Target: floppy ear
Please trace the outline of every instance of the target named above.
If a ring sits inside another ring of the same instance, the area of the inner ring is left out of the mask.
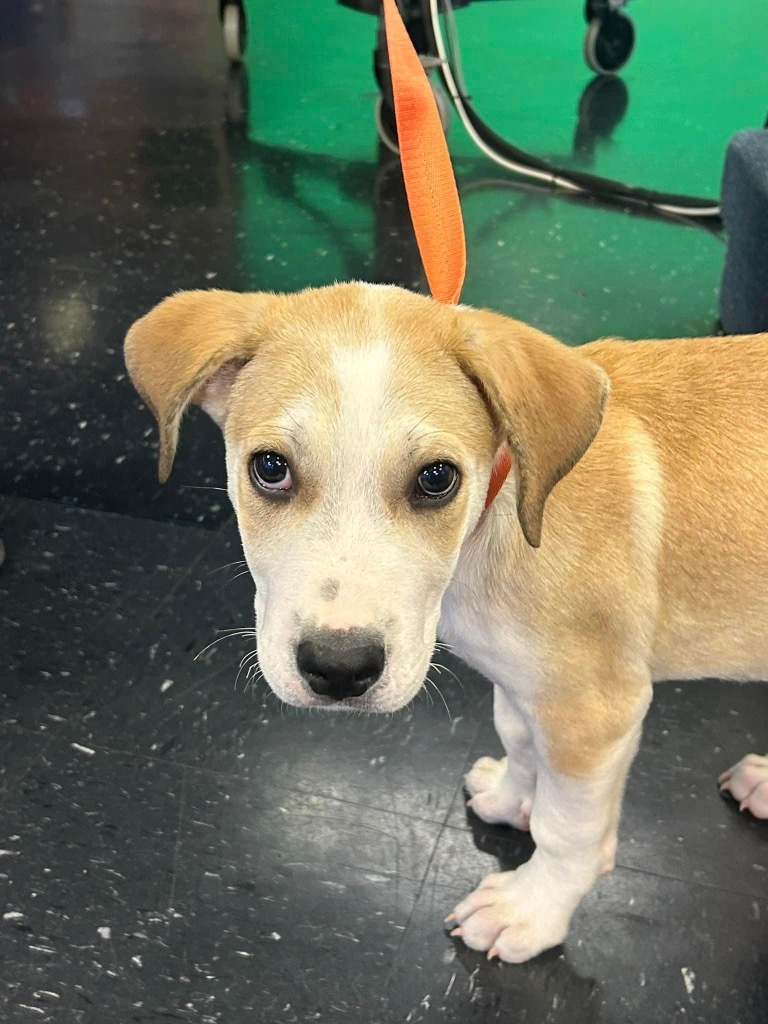
[[[487,311],[474,311],[466,313],[467,328],[456,354],[463,371],[472,379],[484,397],[500,432],[512,449],[517,476],[517,506],[520,525],[528,543],[534,548],[540,545],[545,500],[554,486],[583,456],[599,429],[609,391],[609,380],[603,370],[584,355],[527,325]]]
[[[125,360],[131,378],[137,390],[156,418],[160,434],[159,477],[163,483],[170,474],[176,449],[181,419],[188,403],[201,404],[221,427],[225,419],[229,392],[239,370],[254,355],[263,334],[268,311],[278,297],[265,293],[245,294],[213,290],[181,292],[163,301],[131,327],[125,341]]]

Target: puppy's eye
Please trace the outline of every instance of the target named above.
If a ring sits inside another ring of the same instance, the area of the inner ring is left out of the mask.
[[[263,451],[255,454],[252,458],[250,464],[250,475],[253,482],[260,490],[285,492],[292,490],[293,482],[289,464],[283,456],[274,451]]]
[[[436,461],[425,466],[418,474],[414,495],[415,502],[422,505],[428,501],[444,502],[450,499],[458,489],[460,478],[459,470],[451,463],[444,461]]]

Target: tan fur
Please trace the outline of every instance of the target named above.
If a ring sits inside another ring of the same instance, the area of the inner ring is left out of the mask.
[[[125,345],[130,374],[161,425],[160,477],[170,472],[181,413],[188,402],[203,402],[222,365],[259,358],[224,386],[223,405],[232,386],[231,432],[243,452],[271,444],[270,428],[296,394],[310,389],[329,409],[335,399],[327,357],[334,340],[360,344],[371,316],[385,317],[387,334],[397,345],[402,387],[407,381],[415,414],[422,407],[447,436],[461,434],[464,447],[491,444],[486,418],[473,400],[465,405],[471,415],[456,416],[456,399],[464,387],[444,356],[448,352],[482,391],[498,435],[510,438],[515,449],[521,526],[531,542],[539,542],[546,494],[587,448],[598,427],[610,377],[612,392],[598,440],[552,495],[544,521],[544,550],[535,554],[518,538],[506,500],[490,516],[506,515],[502,540],[490,529],[486,545],[496,548],[489,588],[495,599],[512,605],[535,636],[611,645],[647,664],[653,679],[710,674],[751,678],[768,673],[768,583],[764,511],[768,505],[765,441],[768,436],[768,357],[761,337],[630,343],[602,340],[572,352],[527,326],[492,313],[449,309],[389,288],[366,294],[360,286],[348,285],[284,296],[211,292],[182,293],[167,300],[131,328]],[[425,515],[416,527],[437,550],[456,546],[457,536],[442,519]],[[541,713],[555,735],[574,709],[558,695],[561,719],[544,702]],[[255,529],[247,477],[239,477],[246,532]],[[608,700],[602,690],[616,686],[599,672],[599,691],[592,699],[580,689],[578,702]],[[306,510],[314,493],[311,486],[301,496]],[[287,519],[279,509],[269,508],[268,517]],[[758,614],[745,615],[745,597]]]
[[[292,653],[304,628],[375,628],[385,635],[389,659],[383,679],[354,706],[371,711],[391,711],[410,700],[422,683],[437,630],[500,690],[499,730],[537,763],[516,765],[511,747],[505,768],[483,763],[473,778],[473,797],[493,821],[533,806],[530,822],[538,848],[530,884],[513,892],[528,907],[535,937],[507,948],[506,959],[523,959],[561,939],[579,896],[612,861],[623,786],[654,682],[666,678],[766,679],[768,672],[768,340],[765,336],[649,342],[599,341],[573,351],[528,326],[489,312],[443,306],[397,289],[352,284],[282,296],[194,292],[173,296],[133,326],[126,341],[129,373],[160,423],[160,478],[170,473],[181,416],[190,401],[202,404],[224,429],[230,492],[256,588],[259,654],[266,677],[282,699],[307,707],[320,703],[298,679]],[[420,467],[441,458],[459,466],[463,482],[454,500],[441,508],[415,509],[408,498]],[[296,474],[295,496],[282,504],[263,499],[248,478],[252,453],[266,448],[284,453]],[[493,457],[503,442],[514,452],[514,469],[489,513],[482,513]],[[475,928],[464,936],[476,948],[489,948],[485,892],[456,909]],[[584,851],[579,863],[558,830],[568,814]],[[563,886],[542,911],[553,863],[565,865]],[[498,901],[499,927],[506,928],[505,896]]]

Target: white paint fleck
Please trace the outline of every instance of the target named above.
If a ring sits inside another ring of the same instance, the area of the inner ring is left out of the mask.
[[[165,693],[174,685],[174,681],[170,679],[165,679],[161,685],[160,690],[161,693]]]
[[[6,849],[0,849],[0,857],[4,857],[19,856],[19,851],[10,850]]]
[[[449,983],[444,994],[444,998],[448,997],[451,991],[456,979],[456,973],[454,972],[451,976]]]
[[[685,986],[688,995],[691,996],[695,988],[695,983],[696,975],[694,971],[687,967],[681,968],[681,973]]]
[[[71,745],[72,749],[73,749],[89,756],[94,756],[96,752],[93,748],[88,747],[72,741]]]
[[[244,958],[251,958],[255,954],[240,950],[235,950],[236,955],[240,956]]]
[[[108,926],[101,926],[97,928],[97,933],[99,934],[100,938],[106,941],[111,939],[111,928]]]
[[[137,967],[142,967],[143,965],[142,956],[138,955],[133,955],[130,961]]]
[[[282,940],[281,939],[281,935],[280,934],[276,932],[272,932],[270,936],[273,940],[278,941]]]
[[[9,911],[3,914],[3,920],[18,920],[23,918],[24,914],[18,911]]]

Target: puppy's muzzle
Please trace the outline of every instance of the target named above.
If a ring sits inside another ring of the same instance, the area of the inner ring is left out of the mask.
[[[383,671],[386,659],[385,647],[380,637],[376,634],[353,630],[322,630],[300,641],[296,650],[296,662],[300,674],[316,694],[328,697],[335,701],[361,696],[379,679]]]

